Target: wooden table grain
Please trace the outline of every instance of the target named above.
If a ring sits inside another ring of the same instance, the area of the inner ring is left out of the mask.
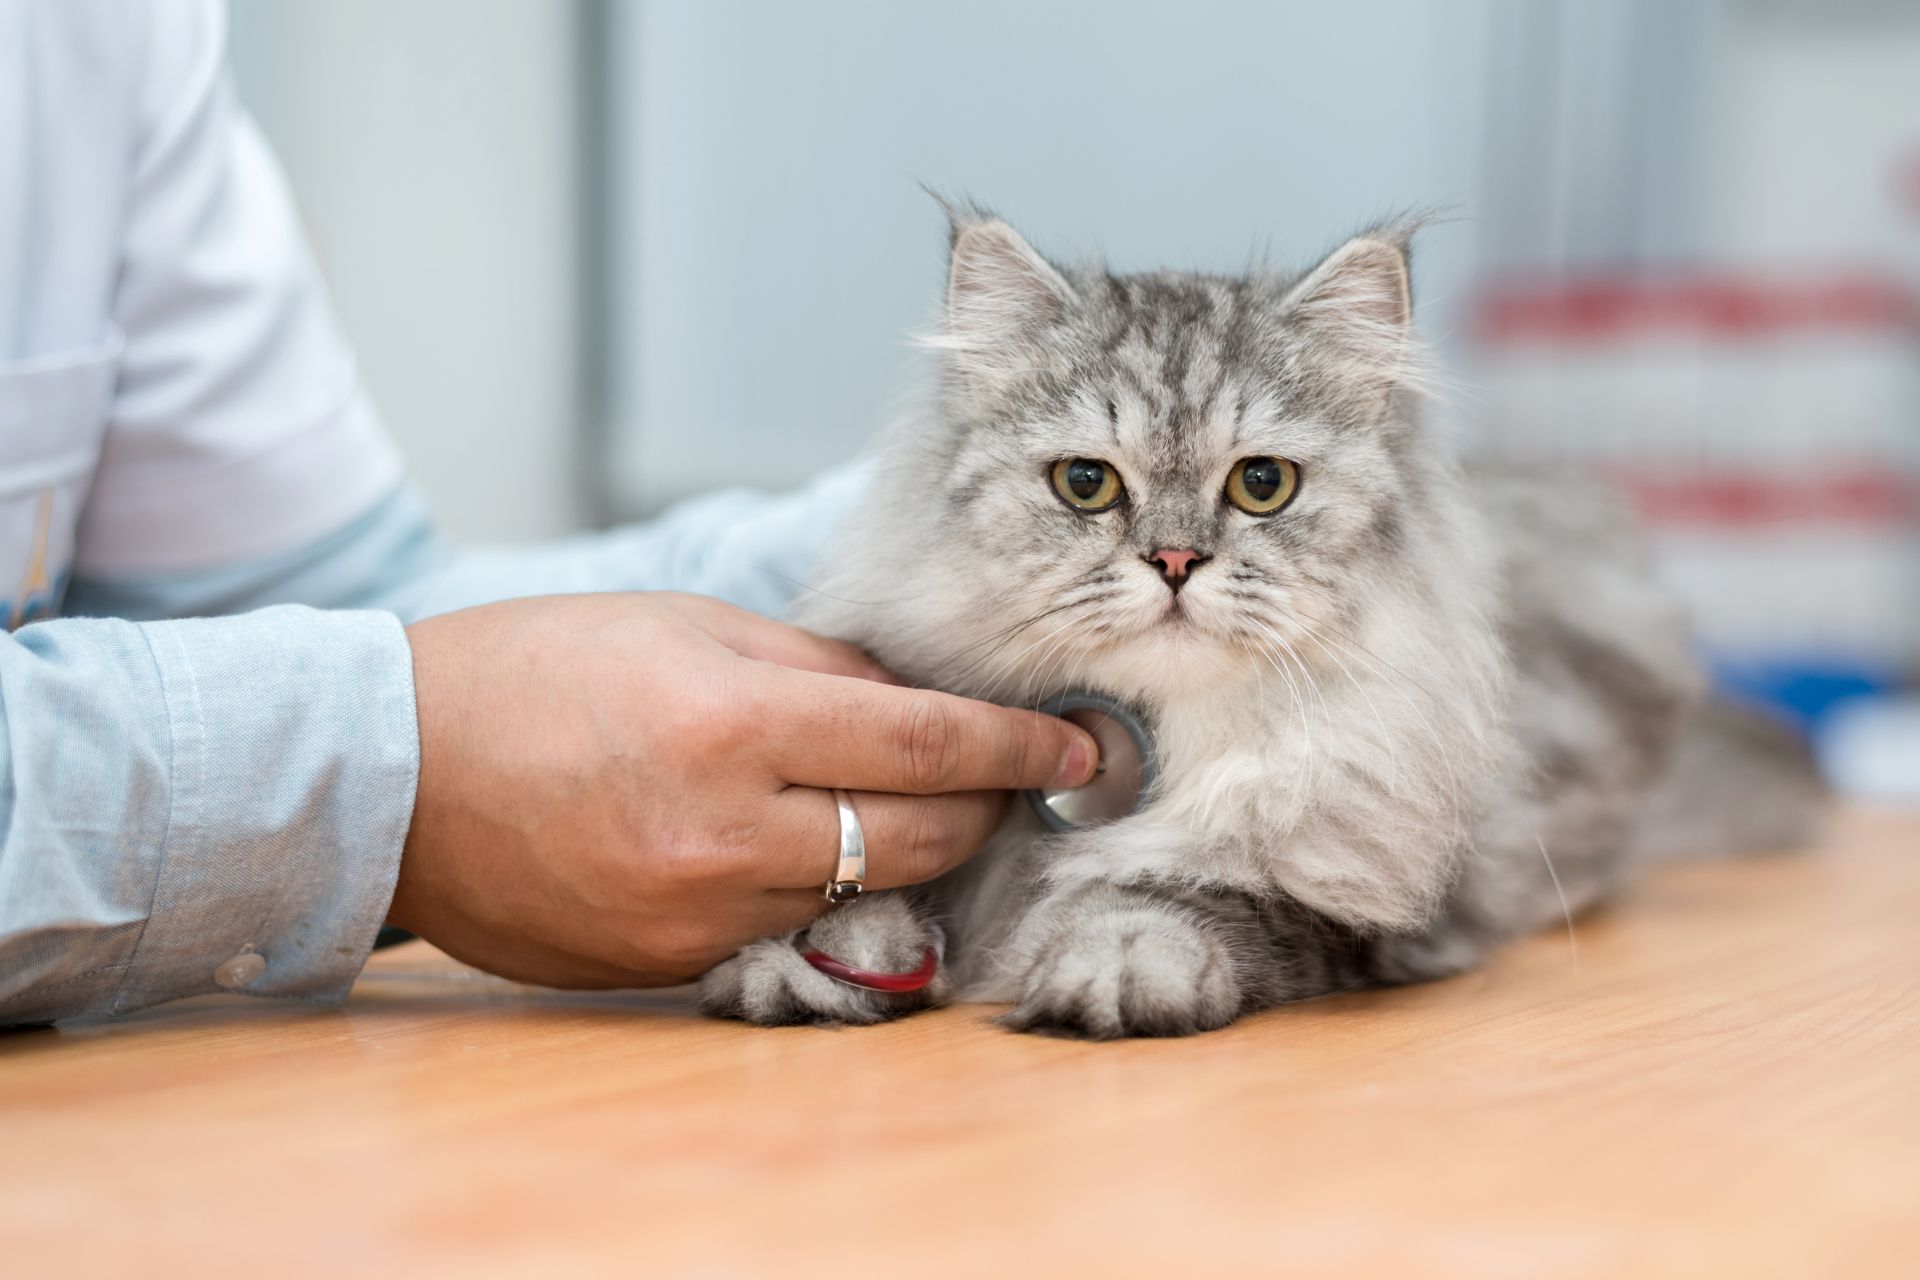
[[[1920,1274],[1920,814],[1849,812],[1817,852],[1661,868],[1606,914],[1514,946],[1482,972],[1428,987],[1342,996],[1275,1011],[1196,1039],[1096,1045],[1002,1033],[983,1006],[950,1009],[879,1029],[765,1031],[699,1019],[678,996],[554,994],[475,975],[418,943],[375,958],[345,1009],[327,1010],[217,996],[117,1020],[0,1036],[0,1276],[87,1275],[1013,1275],[1770,1276]]]

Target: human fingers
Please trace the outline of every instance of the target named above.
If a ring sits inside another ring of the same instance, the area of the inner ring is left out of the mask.
[[[974,791],[920,797],[882,792],[857,792],[850,794],[863,836],[867,859],[866,888],[887,889],[922,883],[950,871],[976,852],[997,827],[1007,799],[1003,791]],[[809,787],[791,787],[778,798],[773,811],[777,859],[767,864],[768,885],[817,890],[833,877],[837,865],[840,835],[838,808],[831,792]]]
[[[799,785],[924,795],[960,791],[1079,786],[1092,778],[1098,751],[1089,734],[1059,718],[940,693],[796,671],[783,673],[774,683],[767,709],[767,760],[782,782]]]

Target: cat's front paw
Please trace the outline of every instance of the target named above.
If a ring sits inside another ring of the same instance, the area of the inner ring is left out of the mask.
[[[1092,905],[1058,921],[1037,953],[1018,1004],[1002,1021],[1012,1029],[1106,1039],[1134,1036],[1178,1036],[1224,1027],[1241,1012],[1243,993],[1231,946],[1221,930],[1177,907],[1140,900],[1124,905]]]
[[[920,964],[928,947],[942,950],[939,931],[919,917],[904,896],[871,893],[824,916],[805,934],[753,943],[707,974],[701,984],[701,1004],[708,1013],[765,1026],[812,1025],[867,1025],[886,1021],[944,1002],[951,986],[942,972],[926,987],[912,993],[882,993],[840,982],[815,969],[801,954],[801,946],[812,946],[852,966],[880,973],[910,972]]]

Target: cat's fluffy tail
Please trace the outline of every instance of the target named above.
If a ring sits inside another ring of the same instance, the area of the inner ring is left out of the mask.
[[[1761,713],[1716,699],[1698,709],[1683,730],[1664,778],[1654,789],[1638,821],[1631,845],[1642,858],[1671,858],[1789,850],[1809,844],[1815,837],[1830,796],[1807,744],[1794,730]]]

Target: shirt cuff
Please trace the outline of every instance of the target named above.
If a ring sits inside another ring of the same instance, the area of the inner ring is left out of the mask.
[[[362,968],[390,903],[415,799],[420,757],[410,650],[398,619],[380,612],[327,612],[286,605],[235,618],[152,623],[141,626],[159,672],[172,738],[171,798],[154,901],[112,1008],[117,1014],[169,999],[225,989],[256,995],[334,1001],[343,998]]]

